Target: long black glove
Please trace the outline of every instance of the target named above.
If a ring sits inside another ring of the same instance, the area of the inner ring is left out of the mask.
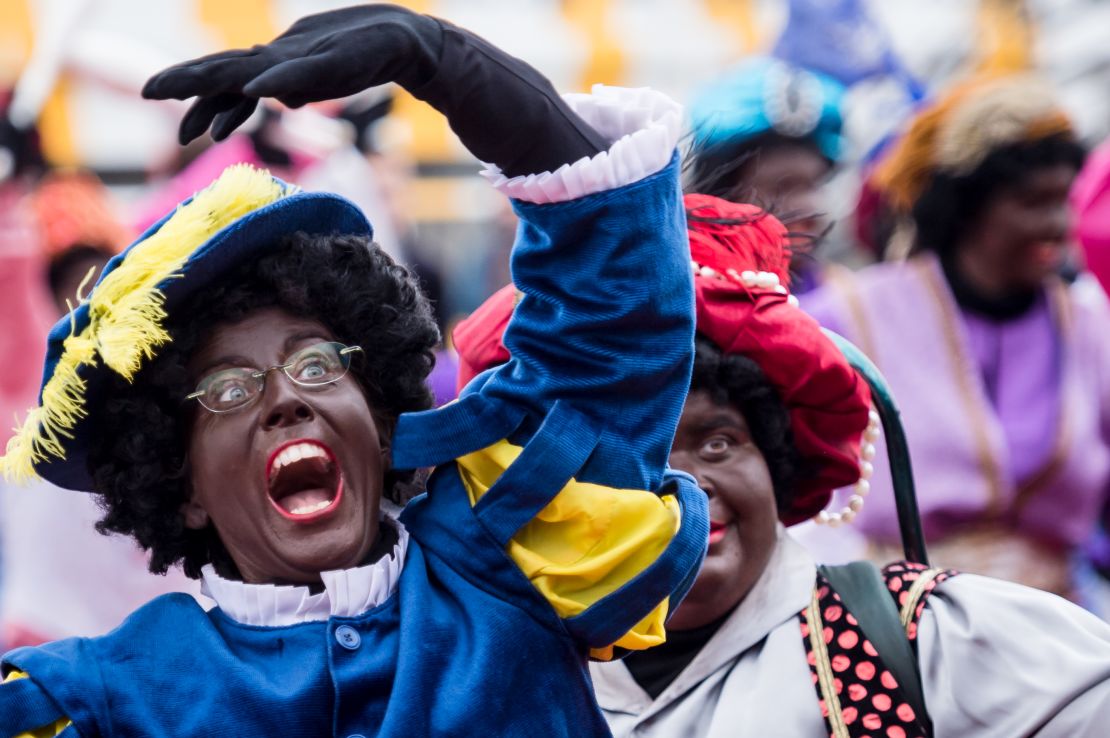
[[[211,125],[213,138],[223,139],[251,115],[260,97],[273,97],[291,107],[350,95],[375,85],[395,82],[443,113],[464,145],[480,160],[493,163],[509,176],[548,171],[609,148],[606,141],[566,105],[545,77],[526,63],[503,52],[472,33],[445,22],[392,5],[368,5],[303,17],[270,44],[214,54],[170,67],[151,78],[142,89],[143,97],[154,99],[198,98],[182,120],[179,137],[183,145],[202,134]]]

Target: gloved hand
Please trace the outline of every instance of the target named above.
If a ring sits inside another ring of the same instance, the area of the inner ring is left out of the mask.
[[[198,97],[183,119],[178,136],[183,144],[201,135],[211,125],[213,138],[223,139],[251,115],[260,97],[273,97],[290,107],[350,95],[372,86],[394,81],[444,114],[464,145],[480,160],[496,164],[509,176],[547,171],[607,149],[607,142],[567,107],[546,78],[524,62],[509,55],[475,35],[440,20],[391,5],[367,5],[304,17],[272,42],[249,49],[223,52],[175,65],[152,77],[143,88],[143,97],[157,99]]]

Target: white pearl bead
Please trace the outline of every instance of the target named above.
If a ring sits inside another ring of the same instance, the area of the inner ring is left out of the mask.
[[[717,276],[717,272],[710,267],[704,266],[700,268],[700,273],[702,277],[711,278]]]
[[[870,462],[866,461],[861,461],[859,467],[860,465],[860,475],[862,479],[866,480],[870,479],[874,472],[873,466]]]
[[[774,287],[774,291],[779,294],[787,294],[787,288],[780,284]]]
[[[828,520],[828,526],[834,528],[839,527],[842,521],[841,515],[837,514],[830,514]]]
[[[865,441],[861,446],[860,455],[863,460],[868,461],[872,461],[876,454],[876,450],[873,444]]]
[[[733,268],[729,268],[726,272],[728,276],[737,281],[741,280],[740,274]]]
[[[853,510],[845,508],[840,514],[840,521],[844,524],[849,524],[855,519],[856,514]]]
[[[814,521],[819,524],[828,524],[830,519],[830,515],[827,510],[822,510],[814,517]]]
[[[746,270],[741,273],[741,279],[746,283],[754,283],[757,278],[756,272],[750,270]]]
[[[869,494],[870,490],[870,482],[866,479],[859,479],[854,486],[854,488],[856,495],[863,497]]]
[[[870,426],[864,430],[863,438],[868,442],[872,443],[878,439],[881,433],[879,428]]]
[[[797,297],[793,295],[788,295],[787,300],[788,304],[794,307],[800,307],[800,303]]]
[[[861,496],[857,494],[850,497],[848,503],[848,509],[858,513],[864,507],[865,499]]]
[[[881,418],[877,411],[873,409],[869,411],[869,426],[880,427],[881,425]]]
[[[779,284],[778,276],[770,272],[758,272],[756,280],[757,286],[763,289],[771,289]]]

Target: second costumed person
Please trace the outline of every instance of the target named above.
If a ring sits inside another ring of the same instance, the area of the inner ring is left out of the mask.
[[[795,305],[788,289],[787,231],[778,220],[754,207],[696,194],[686,196],[689,244],[697,304],[696,353],[692,381],[670,456],[671,467],[692,474],[709,497],[711,525],[708,554],[694,586],[669,623],[667,643],[613,663],[590,665],[597,697],[615,736],[703,736],[714,738],[893,736],[1102,736],[1110,708],[1110,626],[1075,605],[1045,592],[982,576],[900,562],[888,564],[873,589],[839,588],[786,528],[814,517],[849,524],[866,499],[878,423],[866,385],[815,321]],[[510,359],[512,347],[500,339],[515,323],[516,288],[509,284],[456,328],[455,337],[463,370],[460,382]],[[833,489],[854,486],[855,496],[828,509]]]

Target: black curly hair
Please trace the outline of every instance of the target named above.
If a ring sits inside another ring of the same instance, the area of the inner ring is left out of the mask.
[[[181,508],[191,495],[189,461],[187,455],[190,411],[181,399],[193,389],[185,364],[217,325],[237,322],[261,308],[276,307],[320,321],[332,331],[338,341],[367,348],[350,369],[360,383],[377,415],[389,425],[403,412],[428,409],[433,400],[424,380],[434,365],[432,350],[440,338],[430,307],[409,272],[366,238],[351,236],[310,236],[299,233],[285,237],[270,254],[231,270],[218,285],[195,294],[187,303],[176,308],[167,328],[173,339],[130,382],[115,376],[91,416],[98,419],[88,457],[89,470],[105,516],[96,526],[101,533],[121,533],[133,537],[150,555],[150,571],[160,574],[179,562],[188,576],[198,579],[202,565],[212,563],[222,575],[235,575],[235,566],[212,524],[202,530],[186,528]],[[402,496],[413,474],[386,472],[385,493],[395,498]]]
[[[971,173],[959,176],[946,173],[936,173],[914,204],[910,215],[916,229],[915,251],[933,251],[943,258],[949,257],[968,228],[972,228],[990,202],[1001,193],[1021,187],[1029,175],[1035,171],[1064,164],[1080,170],[1087,151],[1071,134],[1060,133],[1026,142],[1017,143],[995,149]]]
[[[777,508],[780,514],[789,509],[796,493],[797,483],[810,474],[794,441],[788,410],[779,395],[757,363],[742,354],[725,354],[711,340],[698,333],[695,342],[695,357],[690,390],[704,390],[716,404],[731,405],[739,411],[747,423],[755,444],[763,456],[771,477]]]

